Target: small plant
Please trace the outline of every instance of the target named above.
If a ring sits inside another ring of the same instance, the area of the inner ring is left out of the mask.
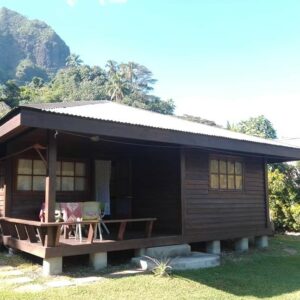
[[[163,277],[170,276],[172,267],[169,264],[171,260],[170,258],[160,259],[154,258],[147,256],[143,256],[150,260],[155,264],[155,266],[152,270],[154,276]]]

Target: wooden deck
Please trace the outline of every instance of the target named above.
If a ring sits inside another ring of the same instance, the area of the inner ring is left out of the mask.
[[[155,236],[150,238],[138,238],[126,239],[122,241],[107,239],[101,241],[96,239],[91,245],[85,238],[82,242],[73,238],[66,239],[61,236],[58,246],[54,247],[44,247],[41,242],[31,243],[27,240],[21,240],[8,236],[2,236],[4,246],[6,246],[23,251],[42,258],[46,258],[62,256],[70,256],[100,252],[107,252],[141,248],[177,244],[181,243],[182,238],[178,235],[163,235],[159,236]]]
[[[2,243],[6,246],[43,258],[70,256],[93,253],[145,248],[148,247],[169,245],[181,243],[183,237],[179,235],[156,234],[151,236],[151,232],[152,226],[146,225],[146,230],[134,231],[130,228],[125,232],[124,222],[128,223],[129,219],[123,220],[110,220],[105,223],[119,223],[120,226],[111,231],[109,235],[105,234],[103,239],[94,238],[94,233],[97,221],[85,221],[70,223],[58,223],[54,222],[48,223],[44,223],[33,221],[9,218],[0,218],[0,223],[2,231]],[[87,226],[86,236],[81,241],[73,236],[66,238],[61,229],[63,225],[73,226],[77,223]],[[154,218],[146,218],[144,219],[135,219],[133,223],[140,222],[152,223]],[[122,232],[122,239],[120,239],[120,232]]]

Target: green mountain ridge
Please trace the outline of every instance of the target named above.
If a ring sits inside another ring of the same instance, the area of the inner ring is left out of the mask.
[[[10,79],[14,79],[21,83],[29,82],[33,76],[37,76],[47,80],[48,76],[56,72],[61,68],[65,66],[66,59],[70,54],[70,49],[66,44],[56,33],[53,29],[44,22],[37,20],[30,20],[24,16],[14,11],[2,7],[0,10],[0,83]]]

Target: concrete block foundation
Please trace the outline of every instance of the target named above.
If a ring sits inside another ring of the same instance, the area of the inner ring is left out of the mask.
[[[248,238],[242,238],[235,241],[235,251],[238,252],[244,252],[248,251],[249,247],[249,243]]]
[[[51,258],[47,258],[43,259],[43,274],[44,276],[57,275],[62,273],[62,261],[63,261],[62,257],[55,257]]]
[[[206,245],[206,252],[211,254],[215,254],[219,255],[221,252],[221,244],[219,240],[214,240],[216,241],[207,242]]]
[[[268,246],[268,236],[258,236],[260,237],[256,237],[255,240],[255,246],[260,249],[267,248]]]
[[[96,270],[98,270],[103,269],[107,267],[107,253],[105,252],[100,252],[96,253],[90,254],[90,265]]]

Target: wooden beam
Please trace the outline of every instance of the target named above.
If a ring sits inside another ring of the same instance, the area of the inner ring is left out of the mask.
[[[56,173],[57,151],[57,145],[55,136],[55,132],[49,130],[48,133],[48,142],[47,163],[47,167],[48,165],[47,172],[45,192],[45,222],[54,222],[55,220],[55,214],[56,192]]]
[[[267,228],[271,228],[270,214],[269,207],[269,190],[268,185],[269,187],[268,180],[268,167],[266,162],[264,162],[264,177],[265,195],[265,208],[266,226]]]
[[[18,114],[17,115],[13,117],[6,122],[2,125],[0,127],[0,138],[2,138],[7,135],[14,130],[21,126],[21,116],[22,115]]]

